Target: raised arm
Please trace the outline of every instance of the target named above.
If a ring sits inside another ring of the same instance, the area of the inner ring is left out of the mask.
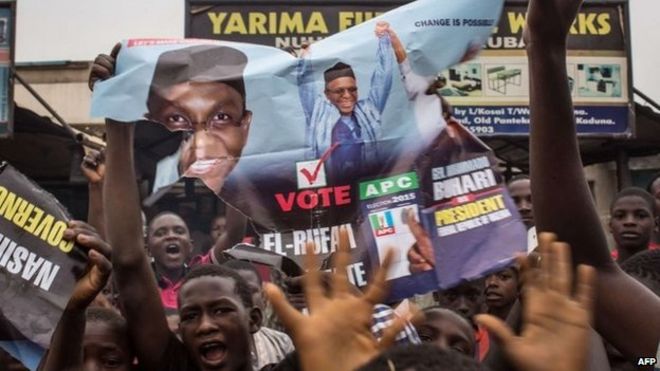
[[[88,201],[88,213],[87,222],[97,230],[101,238],[105,238],[105,222],[102,197],[105,172],[105,157],[103,152],[91,150],[84,156],[81,166],[81,170],[88,181],[88,190],[89,194]]]
[[[133,141],[134,125],[106,120],[107,143],[106,162],[107,170],[104,192],[104,199],[106,215],[106,225],[108,240],[114,248],[112,259],[114,270],[114,277],[122,302],[130,336],[141,364],[147,369],[153,369],[162,357],[170,338],[170,334],[164,310],[161,302],[155,277],[149,264],[143,244],[143,236],[140,204],[133,160]]]
[[[531,115],[530,154],[531,183],[537,231],[550,231],[556,233],[560,240],[570,243],[574,263],[593,265],[598,271],[597,298],[595,313],[596,330],[629,358],[655,355],[660,334],[660,300],[620,270],[610,258],[604,233],[584,176],[576,134],[576,130],[566,68],[566,41],[569,28],[576,16],[581,0],[530,0],[525,36],[530,72],[530,105]]]
[[[383,111],[391,90],[392,82],[392,77],[394,58],[394,54],[389,34],[389,23],[380,21],[377,25],[375,32],[378,39],[377,60],[376,66],[371,78],[369,95],[369,99],[377,108],[381,112]]]
[[[212,252],[217,262],[223,261],[222,252],[231,248],[242,241],[245,235],[245,231],[247,224],[247,217],[239,211],[231,206],[227,205],[226,210],[226,229],[214,244],[212,248]]]
[[[315,98],[318,93],[316,89],[316,83],[313,79],[312,63],[309,57],[309,46],[306,46],[302,51],[300,58],[297,61],[297,78],[299,97],[305,116],[307,128],[311,125],[311,116],[314,108]]]
[[[86,322],[86,309],[105,286],[111,273],[111,264],[109,260],[111,250],[109,246],[96,232],[93,227],[83,222],[73,221],[64,235],[67,240],[75,241],[80,245],[89,249],[88,255],[89,259],[87,273],[77,282],[72,295],[61,317],[53,334],[48,352],[42,361],[38,369],[40,371],[78,370],[83,368],[83,340]]]
[[[424,94],[433,80],[433,76],[428,76],[426,77],[418,75],[413,72],[408,59],[406,50],[398,36],[390,27],[388,31],[390,37],[391,43],[399,68],[402,80],[409,100],[413,100],[418,94]]]

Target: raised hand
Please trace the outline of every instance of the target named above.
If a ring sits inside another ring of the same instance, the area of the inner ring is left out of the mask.
[[[572,268],[569,245],[556,241],[556,236],[547,232],[539,235],[540,267],[533,268],[529,258],[519,259],[523,280],[523,328],[520,336],[516,336],[510,328],[501,320],[491,315],[479,315],[475,319],[500,341],[511,361],[519,369],[527,371],[548,371],[552,370],[579,371],[586,369],[590,324],[592,320],[594,283],[596,276],[595,268],[583,265],[579,265],[575,294],[572,294]]]
[[[388,22],[384,21],[379,21],[377,23],[374,31],[377,37],[382,37],[388,34],[389,34],[390,28],[389,29],[390,26]]]
[[[83,174],[87,179],[89,183],[93,185],[102,184],[105,174],[105,155],[103,151],[89,150],[84,157],[81,166],[81,170]]]
[[[314,370],[319,371],[334,370],[344,371],[353,370],[364,364],[394,342],[395,337],[405,326],[405,318],[399,318],[387,329],[381,341],[377,342],[370,330],[374,305],[380,302],[385,296],[387,291],[385,281],[386,274],[392,259],[392,254],[388,253],[364,295],[357,296],[350,292],[350,285],[347,275],[346,266],[350,262],[349,241],[346,229],[341,227],[338,249],[334,257],[335,273],[331,276],[330,295],[324,295],[317,258],[314,254],[314,245],[311,241],[306,245],[305,266],[307,272],[304,277],[304,290],[310,315],[306,316],[297,310],[288,302],[280,289],[272,284],[266,284],[265,291],[283,325],[287,328],[299,353],[302,369],[306,371]]]
[[[81,221],[70,221],[69,228],[65,231],[64,236],[67,240],[74,241],[79,245],[88,249],[88,267],[84,276],[77,281],[67,307],[71,309],[75,309],[84,310],[96,297],[103,289],[106,285],[112,270],[112,266],[110,262],[111,249],[108,243],[101,239],[99,235],[93,227],[86,223]]]
[[[95,59],[92,65],[88,82],[89,89],[93,91],[94,85],[97,81],[101,81],[106,80],[113,76],[115,71],[116,59],[120,49],[121,45],[119,42],[113,48],[109,55],[103,54],[99,54]]]

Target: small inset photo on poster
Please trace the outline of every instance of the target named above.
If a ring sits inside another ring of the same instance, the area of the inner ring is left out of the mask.
[[[622,92],[621,71],[621,66],[617,64],[577,64],[578,88],[578,97],[621,97]]]
[[[527,96],[528,92],[527,84],[528,76],[527,66],[523,64],[484,64],[486,85],[485,91],[487,96],[497,96],[516,97]]]
[[[477,63],[466,63],[455,66],[443,72],[442,75],[446,77],[446,86],[438,91],[443,96],[482,96],[482,85],[481,64]]]
[[[386,253],[389,249],[394,249],[394,257],[390,268],[387,275],[388,280],[402,277],[410,275],[409,264],[407,257],[408,249],[415,243],[415,239],[404,219],[404,213],[410,208],[417,217],[418,210],[417,205],[413,204],[388,209],[376,212],[370,213],[368,217],[377,248],[380,264],[384,258]]]

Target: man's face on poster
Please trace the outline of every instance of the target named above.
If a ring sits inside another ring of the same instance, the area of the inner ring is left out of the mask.
[[[163,125],[170,131],[183,131],[189,134],[182,144],[179,171],[186,176],[199,178],[210,188],[216,192],[220,191],[226,175],[233,169],[246,143],[251,119],[251,112],[244,109],[244,99],[238,91],[223,82],[187,82],[174,85],[160,92],[159,103],[153,111],[149,113],[149,118]]]
[[[356,80],[352,77],[338,77],[326,84],[325,94],[328,100],[339,110],[342,115],[351,115],[357,102],[358,97]]]

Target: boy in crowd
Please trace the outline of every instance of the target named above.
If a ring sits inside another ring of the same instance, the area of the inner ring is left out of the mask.
[[[414,325],[423,343],[429,343],[438,349],[445,350],[454,350],[474,359],[476,346],[473,327],[469,322],[455,312],[451,310],[438,307],[430,307],[423,310],[424,317],[423,321]]]
[[[648,249],[652,249],[651,243],[654,233],[658,231],[657,224],[657,216],[655,210],[655,202],[652,196],[643,189],[635,187],[629,187],[619,192],[615,197],[610,206],[610,212],[609,229],[616,243],[616,248],[612,252],[612,258],[620,263],[623,262],[636,253]]]
[[[192,243],[187,226],[183,219],[173,212],[162,212],[154,217],[147,227],[147,249],[153,260],[152,266],[159,286],[163,305],[169,309],[177,309],[177,294],[180,288],[181,281],[187,272],[187,265],[192,249]]]
[[[128,330],[125,321],[115,310],[90,306],[106,285],[111,273],[111,264],[108,258],[111,252],[109,245],[105,243],[91,226],[83,222],[74,221],[70,223],[69,228],[65,233],[66,238],[75,241],[83,247],[88,248],[89,266],[86,273],[77,283],[53,335],[50,348],[39,366],[40,371],[80,370],[85,371],[111,370],[124,371],[133,370],[133,350],[128,337]]]
[[[528,229],[534,226],[534,218],[531,191],[531,184],[528,176],[524,175],[520,175],[513,178],[507,185],[508,190],[517,208],[522,220],[526,227]]]
[[[509,313],[519,296],[519,283],[518,271],[516,267],[509,267],[489,275],[485,278],[485,301],[488,313],[505,321]]]
[[[288,354],[294,351],[293,343],[287,334],[260,325],[258,331],[252,335],[252,351],[256,358],[256,365],[259,370],[268,365],[276,364],[283,360]],[[251,292],[254,306],[258,308],[264,313],[265,307],[265,299],[262,287],[263,283],[260,275],[255,266],[249,262],[240,260],[228,260],[223,266],[234,270],[247,282]]]
[[[480,361],[484,360],[489,348],[489,338],[486,330],[474,321],[475,316],[481,313],[484,303],[484,279],[471,281],[462,283],[455,287],[434,293],[434,298],[440,307],[449,309],[459,314],[468,321],[472,326],[476,343],[475,358]]]
[[[172,212],[166,211],[160,213],[154,217],[148,227],[146,243],[149,252],[153,258],[153,268],[160,290],[163,305],[169,310],[175,311],[177,307],[177,294],[180,288],[182,280],[190,267],[199,264],[221,264],[225,259],[221,251],[227,250],[228,244],[239,241],[245,229],[245,217],[236,211],[232,215],[237,214],[230,224],[232,232],[216,241],[210,251],[204,255],[191,257],[193,246],[188,227],[184,220],[178,215]]]
[[[180,283],[178,295],[179,331],[181,341],[170,332],[156,282],[143,247],[139,207],[140,203],[134,169],[132,140],[134,125],[109,121],[106,126],[108,143],[107,154],[107,174],[104,201],[106,205],[108,238],[114,247],[113,260],[116,284],[120,294],[129,328],[129,334],[141,364],[148,370],[225,370],[248,371],[253,369],[250,357],[250,334],[257,331],[261,319],[261,311],[253,306],[250,290],[245,280],[232,270],[213,265],[201,265],[193,268]],[[170,215],[165,234],[157,237],[163,238],[181,228]],[[159,230],[160,225],[152,225],[152,234]],[[166,249],[168,244],[164,241],[161,246]]]

